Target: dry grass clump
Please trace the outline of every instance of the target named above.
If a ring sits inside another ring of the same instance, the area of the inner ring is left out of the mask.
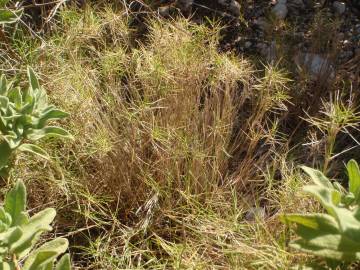
[[[184,20],[171,23],[166,23],[155,20],[150,23],[150,32],[147,42],[135,48],[129,48],[126,42],[119,42],[107,33],[103,33],[102,26],[108,25],[105,18],[109,17],[108,13],[99,19],[94,18],[94,12],[88,11],[80,20],[72,21],[69,36],[66,31],[63,37],[59,37],[56,41],[61,43],[49,48],[49,63],[54,65],[53,71],[49,70],[47,65],[42,68],[45,72],[54,72],[44,76],[56,78],[52,87],[62,89],[53,93],[54,99],[64,102],[63,106],[72,112],[74,131],[79,139],[72,151],[76,153],[77,160],[83,156],[91,160],[86,172],[91,172],[92,180],[86,177],[86,184],[91,183],[91,188],[100,187],[99,193],[106,190],[128,204],[131,210],[138,207],[153,193],[159,195],[166,201],[167,194],[172,194],[178,189],[193,194],[212,192],[220,183],[224,183],[231,150],[230,140],[234,134],[233,123],[242,100],[246,98],[252,70],[249,63],[244,60],[219,54],[216,48],[219,30],[215,29],[211,30],[203,26],[195,26]],[[99,46],[96,50],[97,56],[85,54],[95,45]],[[245,86],[242,91],[239,86],[241,82]],[[71,50],[67,50],[70,43],[74,46]],[[173,194],[169,200],[174,201]]]
[[[57,31],[47,37],[45,46],[34,51],[31,60],[36,59],[36,67],[52,100],[71,114],[68,126],[75,138],[74,142],[49,141],[43,144],[52,155],[55,161],[24,160],[16,173],[28,181],[34,206],[52,204],[56,206],[62,218],[58,222],[58,232],[72,237],[75,257],[80,269],[288,269],[295,257],[285,251],[287,236],[277,219],[277,214],[295,208],[305,209],[296,193],[302,182],[295,170],[284,165],[286,137],[278,131],[279,122],[286,113],[289,102],[288,80],[284,71],[275,66],[266,66],[263,72],[255,72],[248,60],[218,52],[219,28],[193,24],[183,19],[169,22],[153,19],[148,21],[148,33],[141,42],[134,43],[127,13],[107,8],[96,10],[89,8],[81,12],[71,9],[62,11]],[[266,208],[266,214],[255,222],[249,222],[244,217],[249,208],[261,204]],[[272,174],[266,174],[266,170],[281,170],[281,182]],[[46,191],[47,196],[39,195],[39,190]]]

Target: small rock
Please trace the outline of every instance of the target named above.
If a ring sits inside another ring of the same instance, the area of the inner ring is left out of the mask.
[[[218,0],[217,2],[221,5],[226,8],[229,13],[234,16],[239,17],[241,14],[241,7],[239,3],[235,0]]]
[[[267,30],[270,26],[270,25],[266,19],[265,17],[261,17],[256,20],[254,20],[254,24],[263,31]]]
[[[345,34],[341,32],[339,33],[338,34],[337,39],[340,41],[344,40],[345,36]]]
[[[169,17],[170,15],[170,6],[162,6],[164,7],[159,7],[158,10],[159,15],[165,17]]]
[[[289,5],[294,8],[303,9],[305,8],[305,4],[304,4],[303,0],[291,0],[290,2],[289,0]]]
[[[183,12],[188,13],[190,11],[193,4],[194,0],[177,0],[176,5],[176,7],[180,9]]]
[[[360,24],[356,24],[358,25],[355,25],[355,32],[358,34],[360,34]]]
[[[252,44],[250,41],[246,41],[244,45],[246,49],[247,48],[249,48],[253,45]]]
[[[322,56],[317,54],[309,53],[301,53],[296,57],[295,61],[298,66],[305,68],[308,72],[312,80],[317,80],[317,79],[322,77],[326,77],[331,79],[335,77],[335,70],[329,59],[325,58]]]
[[[258,49],[262,49],[268,46],[264,43],[260,42],[256,44],[256,46]]]
[[[245,220],[250,221],[255,221],[259,219],[264,219],[266,215],[264,207],[252,207],[246,212],[245,216]]]
[[[277,18],[281,20],[285,19],[287,15],[288,11],[288,9],[286,3],[288,1],[284,0],[279,0],[277,4],[272,8],[272,12],[276,17]]]
[[[228,8],[230,13],[235,16],[238,17],[241,15],[241,7],[239,3],[237,1],[233,0],[230,4]]]
[[[257,46],[256,46],[261,55],[270,63],[274,63],[274,62],[277,58],[277,52],[276,43],[277,42],[273,41],[269,44],[271,45],[268,45],[264,43],[258,43]]]
[[[333,3],[333,7],[335,11],[338,15],[342,15],[346,10],[346,4],[344,2],[336,1]]]
[[[289,12],[291,12],[294,17],[294,15],[298,16],[303,12],[306,7],[303,1],[304,0],[289,0],[287,6],[289,10]]]

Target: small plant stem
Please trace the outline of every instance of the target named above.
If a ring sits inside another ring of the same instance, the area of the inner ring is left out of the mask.
[[[15,265],[15,269],[17,270],[21,270],[21,269],[18,262],[15,254],[13,254],[13,259],[12,257],[13,261],[14,265]]]
[[[325,153],[323,169],[323,173],[326,175],[328,170],[332,155],[334,148],[336,138],[338,131],[338,129],[336,128],[331,128],[328,133],[327,144],[326,142],[325,149]]]

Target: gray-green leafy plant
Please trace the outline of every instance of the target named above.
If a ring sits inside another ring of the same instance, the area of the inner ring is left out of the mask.
[[[36,75],[33,70],[29,67],[27,72],[28,74],[29,85],[26,90],[14,86],[13,82],[9,82],[3,74],[0,78],[0,176],[6,176],[11,167],[11,163],[17,151],[28,152],[32,153],[47,159],[48,155],[46,151],[40,147],[33,143],[45,137],[62,137],[71,138],[69,132],[60,127],[47,125],[50,120],[58,120],[67,117],[69,114],[56,108],[54,105],[49,105],[47,95],[45,91],[40,85]]]
[[[22,14],[23,10],[21,9],[14,10],[12,9],[7,8],[6,4],[7,5],[10,1],[11,0],[0,0],[0,25],[6,24],[13,23],[19,20],[19,19]]]
[[[68,241],[64,238],[59,238],[49,241],[37,248],[35,248],[42,233],[49,231],[53,228],[50,225],[55,217],[56,213],[55,209],[49,208],[45,209],[38,213],[30,217],[26,210],[26,205],[27,195],[25,185],[20,180],[6,195],[4,203],[0,208],[0,270],[71,270],[70,258],[68,254],[63,255],[58,261],[57,259],[61,254],[65,253],[68,247]]]
[[[349,191],[345,190],[340,184],[336,182],[332,183],[322,172],[308,167],[303,166],[302,168],[310,177],[314,184],[305,186],[304,191],[312,196],[321,203],[327,213],[291,214],[282,216],[282,221],[288,224],[292,223],[297,225],[295,231],[299,238],[291,242],[290,246],[296,249],[315,255],[323,257],[334,265],[346,264],[360,259],[360,172],[359,167],[356,161],[350,160],[347,165],[347,171],[349,182]]]

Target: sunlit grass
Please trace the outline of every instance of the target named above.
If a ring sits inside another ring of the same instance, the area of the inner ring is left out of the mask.
[[[319,207],[298,192],[305,183],[295,165],[298,161],[293,154],[283,122],[296,95],[291,87],[290,74],[279,65],[263,64],[258,72],[245,56],[219,52],[220,25],[199,25],[182,18],[166,21],[153,17],[147,21],[147,34],[140,40],[134,40],[128,11],[111,8],[92,8],[88,6],[82,11],[70,8],[61,11],[52,32],[44,36],[46,43],[37,42],[19,43],[15,49],[38,71],[52,101],[58,106],[71,113],[69,121],[62,122],[76,138],[74,142],[51,141],[45,144],[54,161],[39,161],[21,156],[15,177],[24,178],[29,187],[30,201],[34,207],[53,206],[59,210],[56,233],[69,235],[76,265],[82,269],[288,269],[297,262],[306,261],[308,257],[288,250],[287,244],[291,236],[286,227],[277,220],[280,213],[303,212]],[[359,120],[354,106],[342,103],[339,97],[323,104],[323,111],[306,119],[325,136],[334,128],[337,132],[330,143],[334,143],[337,134],[357,125]],[[254,207],[263,209],[266,215],[253,220],[246,220],[246,214]],[[3,61],[3,66],[6,71],[13,62]],[[21,77],[23,66],[15,66]],[[332,150],[327,159],[334,158]]]

